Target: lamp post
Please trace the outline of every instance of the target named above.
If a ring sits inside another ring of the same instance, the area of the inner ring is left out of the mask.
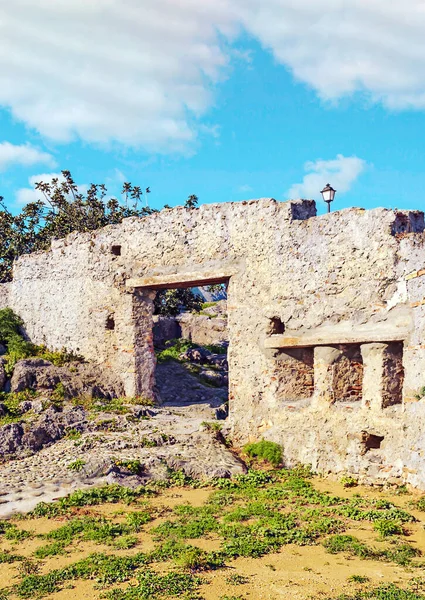
[[[336,190],[332,188],[332,186],[328,183],[321,192],[323,199],[328,205],[328,213],[330,213],[331,212],[330,207],[331,202],[333,201],[335,196]]]

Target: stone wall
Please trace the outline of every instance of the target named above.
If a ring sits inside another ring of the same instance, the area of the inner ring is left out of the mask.
[[[10,284],[6,283],[4,284],[0,284],[0,310],[9,306],[9,296]]]
[[[425,258],[423,213],[404,211],[349,209],[317,217],[313,201],[280,202],[264,200],[203,206],[198,209],[175,208],[141,219],[132,218],[90,234],[72,235],[53,244],[51,251],[20,258],[15,265],[9,302],[25,321],[31,340],[56,348],[66,347],[106,366],[121,377],[127,393],[153,396],[155,360],[153,349],[152,314],[155,290],[178,285],[193,287],[228,280],[229,384],[230,414],[229,425],[238,443],[263,437],[282,443],[286,463],[306,462],[325,472],[358,474],[363,480],[405,482],[425,488],[425,438],[425,400],[417,401],[415,394],[424,385],[425,359]]]

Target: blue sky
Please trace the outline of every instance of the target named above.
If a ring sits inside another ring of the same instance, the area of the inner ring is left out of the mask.
[[[350,4],[335,0],[298,0],[296,6],[287,0],[153,0],[117,2],[113,0],[94,0],[90,5],[78,0],[62,0],[57,4],[42,0],[19,0],[3,9],[0,26],[0,193],[13,211],[34,198],[33,182],[67,168],[79,185],[105,182],[111,192],[117,195],[124,180],[153,190],[148,200],[153,208],[183,204],[189,194],[196,193],[205,204],[263,197],[305,197],[317,199],[320,213],[326,210],[318,192],[329,181],[338,191],[333,209],[351,206],[424,209],[425,178],[425,11],[421,0],[393,0],[390,6],[382,0],[358,0]]]

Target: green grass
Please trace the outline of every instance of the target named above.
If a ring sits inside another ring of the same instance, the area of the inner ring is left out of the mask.
[[[4,562],[17,562],[20,566],[20,576],[11,590],[19,598],[38,598],[57,591],[77,579],[95,579],[98,585],[105,587],[131,580],[132,584],[121,589],[109,589],[104,597],[114,600],[128,600],[143,598],[199,598],[199,588],[205,572],[230,566],[237,557],[258,558],[277,552],[285,545],[292,544],[300,546],[322,544],[331,555],[345,554],[367,560],[391,562],[414,571],[421,567],[420,554],[414,545],[399,540],[404,524],[414,522],[414,516],[384,498],[341,497],[315,489],[310,469],[298,467],[292,470],[280,469],[265,471],[251,469],[245,474],[229,479],[219,478],[206,483],[195,481],[180,472],[170,471],[168,482],[150,484],[136,490],[110,486],[78,492],[50,504],[42,503],[33,511],[32,516],[58,517],[58,527],[44,536],[45,543],[34,552],[32,560],[26,562],[14,554],[14,549],[4,555]],[[73,550],[75,545],[81,542],[104,544],[114,551],[125,551],[137,546],[140,537],[143,550],[143,533],[150,522],[158,517],[162,520],[148,532],[153,535],[155,546],[151,552],[120,556],[97,553],[68,567],[41,574],[37,570],[41,560]],[[208,485],[212,491],[207,501],[201,507],[182,502],[171,509],[156,504],[150,508],[147,499],[170,485],[195,488]],[[376,594],[363,597],[384,600],[412,599],[416,596],[403,596],[407,591],[383,586],[367,592]],[[347,532],[360,525],[380,534],[380,543],[373,547]],[[14,543],[27,534],[12,523],[0,520],[0,540],[8,537]],[[108,502],[133,504],[134,508],[127,512],[121,509],[115,515],[101,516],[95,507]],[[213,538],[218,550],[210,552],[200,548],[192,540]],[[237,574],[233,577],[227,572],[227,584],[242,585],[244,581]],[[365,583],[360,575],[352,575],[352,583]],[[416,595],[421,589],[408,592]],[[165,563],[160,569],[155,563]],[[94,506],[93,514],[88,508]],[[346,596],[350,600],[357,596]]]
[[[249,457],[268,461],[272,466],[276,467],[280,466],[282,462],[282,449],[280,445],[276,443],[264,440],[263,441],[248,444],[244,446],[243,450]]]

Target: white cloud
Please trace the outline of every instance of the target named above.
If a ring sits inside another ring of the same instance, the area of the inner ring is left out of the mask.
[[[45,164],[54,167],[55,163],[53,156],[34,147],[29,144],[19,145],[14,145],[6,141],[1,143],[0,144],[0,171],[2,171],[13,165],[30,166],[37,164]]]
[[[318,160],[314,162],[309,162],[305,164],[305,170],[307,173],[304,177],[302,182],[293,185],[285,195],[289,198],[316,198],[320,195],[320,191],[328,182],[340,193],[347,192],[366,167],[366,162],[358,157],[345,157],[342,155],[338,155],[334,160]]]
[[[240,18],[249,32],[258,38],[266,48],[271,50],[278,61],[288,67],[296,78],[312,86],[324,100],[333,100],[358,91],[368,93],[373,101],[378,101],[391,108],[425,108],[425,7],[423,0],[358,0],[354,1],[326,0],[234,0],[238,8]]]
[[[54,0],[16,0],[4,4],[0,26],[0,106],[9,107],[15,117],[48,138],[65,142],[77,136],[91,143],[115,142],[169,152],[187,150],[206,130],[200,127],[200,121],[214,102],[214,87],[226,73],[228,62],[238,56],[238,50],[228,44],[242,26],[249,32],[301,81],[307,83],[325,100],[333,100],[359,91],[391,108],[425,108],[425,4],[422,0],[361,0],[346,2],[339,0],[171,0]]]
[[[4,6],[0,23],[0,104],[10,107],[14,116],[49,138],[60,141],[68,141],[77,135],[90,142],[106,142],[116,140],[122,143],[169,151],[185,149],[197,136],[196,120],[210,107],[212,101],[211,88],[219,79],[228,59],[220,45],[218,32],[229,33],[230,19],[229,4],[224,0],[143,0],[90,0],[15,0]]]

